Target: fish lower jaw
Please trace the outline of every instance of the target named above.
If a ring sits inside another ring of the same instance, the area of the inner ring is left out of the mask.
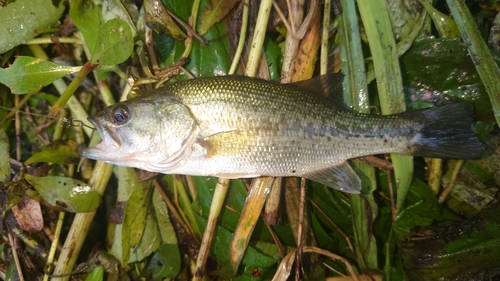
[[[83,157],[92,159],[105,161],[119,149],[120,148],[114,145],[107,145],[104,141],[94,146],[90,147],[89,147],[82,151],[82,155]]]

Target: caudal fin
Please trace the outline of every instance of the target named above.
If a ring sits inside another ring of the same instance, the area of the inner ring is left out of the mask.
[[[459,102],[461,103],[448,104],[443,106],[439,106],[415,112],[420,116],[415,116],[422,126],[417,134],[412,149],[412,154],[416,156],[439,158],[470,159],[475,159],[480,158],[484,150],[484,146],[474,134],[471,130],[471,124],[473,120],[474,109],[472,104],[467,102]]]

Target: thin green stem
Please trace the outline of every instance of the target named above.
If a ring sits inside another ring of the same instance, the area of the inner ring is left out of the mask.
[[[265,38],[266,31],[269,18],[273,1],[271,0],[262,0],[260,4],[253,37],[250,48],[246,71],[245,75],[251,77],[255,77],[256,75],[262,53],[263,45]]]
[[[382,113],[386,115],[393,114],[405,111],[406,107],[403,93],[402,80],[397,54],[397,50],[390,19],[385,0],[357,0],[360,13],[365,29],[371,51]],[[391,154],[396,182],[397,189],[396,212],[399,213],[403,209],[406,196],[412,178],[413,170],[413,162],[411,157],[395,154]]]
[[[73,95],[83,81],[87,75],[95,69],[97,65],[93,65],[89,60],[80,70],[61,96],[54,105],[50,114],[52,116],[57,116],[64,107],[68,101]]]
[[[328,63],[328,48],[329,32],[330,16],[331,0],[325,0],[324,5],[323,19],[322,32],[320,60],[320,74],[323,75],[327,73]]]
[[[27,45],[31,45],[48,44],[60,44],[58,43],[67,44],[82,44],[82,42],[79,38],[73,37],[63,37],[59,38],[53,37],[43,37],[41,38],[35,38],[28,41],[23,44]]]
[[[249,6],[250,5],[249,0],[245,0],[243,5],[242,18],[242,23],[239,40],[235,55],[234,57],[228,74],[234,74],[236,71],[236,69],[240,60],[241,56],[245,43],[248,24]]]
[[[191,27],[195,30],[196,30],[196,22],[197,20],[200,3],[202,1],[198,0],[194,0],[193,5],[191,10],[190,23]],[[188,39],[186,44],[186,48],[181,56],[181,58],[188,58],[193,46],[193,37],[192,35],[188,35]]]
[[[204,274],[203,274],[208,256],[210,252],[210,248],[212,239],[216,228],[218,218],[223,205],[226,194],[228,190],[230,179],[225,179],[219,178],[215,188],[214,194],[212,203],[211,203],[209,215],[206,227],[203,236],[197,259],[195,273],[192,280],[201,281],[203,278]]]

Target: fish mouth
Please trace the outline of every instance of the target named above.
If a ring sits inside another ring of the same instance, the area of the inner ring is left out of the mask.
[[[98,160],[106,160],[106,156],[118,150],[121,145],[121,141],[119,137],[114,133],[98,119],[94,117],[89,117],[88,121],[92,123],[99,133],[102,140],[99,144],[89,147],[82,151],[82,157]]]

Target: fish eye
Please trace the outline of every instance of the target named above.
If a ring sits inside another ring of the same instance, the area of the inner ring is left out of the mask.
[[[127,122],[129,118],[129,112],[127,106],[123,105],[120,105],[116,107],[111,113],[112,120],[117,124],[119,125],[123,124]]]

